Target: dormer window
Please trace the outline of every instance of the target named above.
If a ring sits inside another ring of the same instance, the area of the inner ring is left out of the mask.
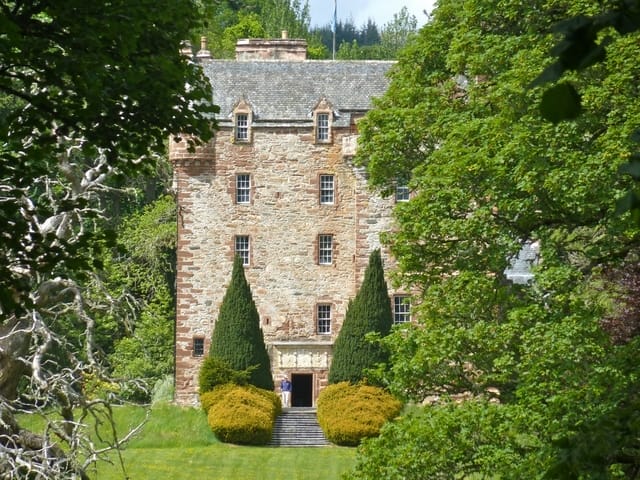
[[[313,113],[314,121],[314,134],[316,143],[331,143],[332,139],[332,131],[333,107],[324,97],[316,106]]]
[[[321,142],[326,142],[330,140],[329,132],[330,134],[329,125],[329,114],[325,113],[317,113],[316,137],[316,141]]]
[[[237,113],[235,117],[235,137],[236,141],[243,142],[247,142],[249,139],[249,133],[248,114]]]
[[[251,140],[251,126],[253,118],[251,107],[245,100],[240,100],[233,110],[233,141],[236,143],[249,143]]]

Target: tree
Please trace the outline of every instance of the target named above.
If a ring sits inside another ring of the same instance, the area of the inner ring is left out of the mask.
[[[101,312],[96,312],[97,317],[104,321],[100,324],[112,324],[115,328],[104,331],[100,330],[98,336],[110,336],[108,342],[99,338],[97,342],[108,355],[114,377],[135,381],[138,387],[130,393],[130,398],[147,402],[151,401],[151,389],[159,380],[173,372],[173,353],[175,306],[175,258],[176,236],[176,209],[175,200],[170,194],[164,196],[124,219],[118,227],[119,231],[116,247],[106,252],[105,267],[101,287],[107,288],[112,298],[121,298],[120,306],[109,313],[108,317],[116,316],[127,321],[119,322],[99,316]]]
[[[414,15],[410,15],[406,6],[397,13],[393,15],[393,19],[383,26],[381,36],[381,44],[386,53],[388,59],[393,59],[397,58],[398,53],[407,43],[412,35],[416,34],[417,28],[417,20]]]
[[[380,250],[376,249],[371,253],[362,285],[355,298],[349,302],[344,321],[335,343],[332,363],[329,372],[329,380],[331,384],[347,381],[355,384],[366,378],[368,369],[372,369],[387,360],[385,352],[380,345],[365,338],[369,334],[377,334],[383,337],[390,332],[393,321],[391,306],[386,283]]]
[[[523,478],[637,478],[640,469],[638,397],[637,332],[617,342],[609,327],[629,321],[626,307],[637,294],[633,282],[607,280],[635,270],[640,253],[639,228],[629,214],[617,215],[615,200],[629,188],[630,180],[618,174],[618,168],[637,148],[627,137],[635,130],[640,106],[632,79],[640,75],[638,35],[612,36],[606,61],[593,67],[583,76],[570,76],[583,95],[583,113],[572,121],[552,124],[541,118],[538,107],[543,91],[529,86],[547,62],[547,53],[554,40],[549,28],[564,17],[580,14],[597,15],[605,8],[598,2],[498,2],[491,0],[448,0],[439,3],[431,20],[401,53],[387,93],[359,125],[361,134],[357,160],[367,166],[372,185],[390,194],[395,178],[407,179],[414,192],[410,201],[396,206],[397,230],[384,238],[397,261],[404,288],[417,292],[416,322],[382,340],[390,348],[391,368],[386,380],[393,392],[417,403],[436,395],[441,403],[426,408],[424,415],[402,421],[366,447],[353,478],[370,478],[370,472],[392,471],[405,478],[436,476]],[[540,262],[532,267],[535,278],[527,285],[514,284],[504,273],[510,259],[529,241],[540,242]],[[438,449],[444,432],[449,432],[446,449]]]
[[[8,233],[0,236],[0,379],[0,477],[86,478],[86,467],[128,437],[114,436],[101,448],[88,438],[89,420],[109,421],[111,409],[105,399],[89,399],[83,385],[88,378],[108,380],[96,338],[96,310],[109,310],[113,299],[106,295],[86,296],[88,284],[99,276],[101,250],[113,244],[114,232],[100,228],[107,214],[101,206],[102,193],[110,188],[116,178],[133,177],[151,167],[164,150],[168,136],[186,135],[191,142],[206,141],[212,136],[211,88],[199,68],[179,53],[180,43],[198,23],[194,1],[86,3],[72,0],[63,2],[0,2],[0,93],[3,114],[0,118],[0,216]],[[22,429],[15,414],[22,411],[41,414],[47,423],[41,433]],[[80,336],[68,336],[69,331],[82,332]]]
[[[251,291],[244,274],[244,269],[241,257],[236,257],[234,261],[231,282],[223,298],[218,317],[215,323],[210,350],[210,356],[218,358],[226,362],[235,370],[242,371],[255,366],[249,379],[249,383],[267,390],[273,390],[274,386],[270,365],[270,361],[266,348],[262,331],[259,322],[259,315],[252,297]]]

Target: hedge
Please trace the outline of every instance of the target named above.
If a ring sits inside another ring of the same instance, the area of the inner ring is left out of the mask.
[[[228,443],[258,445],[266,444],[271,439],[275,420],[281,411],[280,399],[274,392],[261,389],[251,385],[240,386],[234,384],[218,385],[213,391],[204,393],[200,397],[201,405],[206,412],[209,425],[218,439]]]
[[[382,426],[399,414],[403,404],[382,388],[361,384],[352,385],[346,381],[327,386],[320,394],[318,400],[318,421],[326,436],[330,441],[338,445],[353,446],[358,445],[363,438],[374,437],[378,435]]]

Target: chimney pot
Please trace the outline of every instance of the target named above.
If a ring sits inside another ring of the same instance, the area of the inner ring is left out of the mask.
[[[283,39],[287,39],[288,37],[288,31],[286,30],[282,30],[281,33],[281,38]]]

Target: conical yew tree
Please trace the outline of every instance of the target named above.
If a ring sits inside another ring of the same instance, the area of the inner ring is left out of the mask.
[[[329,373],[329,383],[337,383],[343,381],[354,383],[363,380],[365,370],[387,360],[387,356],[381,346],[365,340],[365,335],[370,332],[376,332],[384,336],[390,332],[393,320],[390,300],[385,279],[380,251],[377,249],[371,253],[361,288],[354,299],[349,303],[343,324],[335,343],[333,358]]]
[[[260,388],[273,390],[274,385],[271,373],[270,361],[264,341],[264,337],[259,325],[259,315],[251,294],[250,287],[245,277],[241,257],[236,257],[233,266],[232,279],[223,299],[212,336],[210,356],[219,358],[225,361],[235,370],[244,370],[250,367],[255,366],[249,379],[250,383]]]

